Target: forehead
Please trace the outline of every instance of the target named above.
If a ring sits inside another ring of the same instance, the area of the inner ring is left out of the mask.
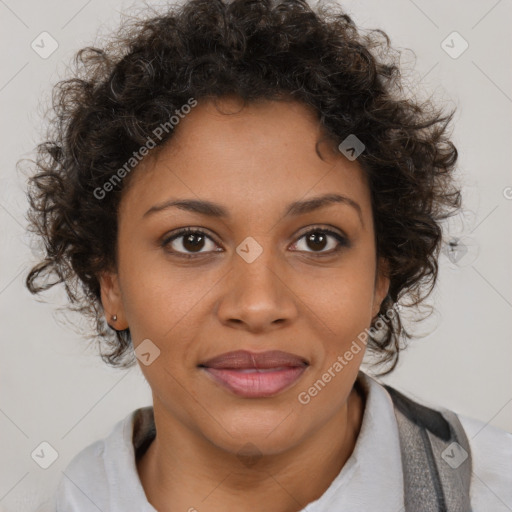
[[[125,198],[129,203],[136,195],[137,201],[135,208],[150,208],[153,204],[175,197],[199,198],[241,207],[246,215],[256,210],[267,209],[272,205],[285,204],[320,193],[341,193],[351,197],[367,210],[370,206],[370,198],[365,175],[357,161],[349,161],[338,150],[321,125],[315,112],[304,104],[294,101],[278,101],[262,100],[244,105],[236,97],[199,102],[177,125],[171,139],[153,155],[149,154],[135,171]]]
[[[210,141],[224,150],[245,143],[255,151],[259,149],[274,155],[277,144],[281,147],[284,155],[285,145],[289,147],[305,144],[309,147],[320,139],[324,140],[324,153],[328,147],[328,138],[319,121],[317,113],[305,104],[287,99],[277,100],[258,99],[244,105],[241,99],[233,96],[228,97],[203,100],[188,114],[176,132],[171,146],[176,149],[202,141]]]

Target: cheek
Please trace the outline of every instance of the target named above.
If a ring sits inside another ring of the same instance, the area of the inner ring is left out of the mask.
[[[329,390],[323,394],[325,400],[336,400],[345,396],[345,392],[349,391],[351,380],[356,377],[366,349],[367,333],[371,320],[370,299],[370,293],[362,290],[356,286],[353,288],[347,285],[330,289],[329,299],[322,308],[317,309],[309,318],[321,318],[320,322],[314,321],[322,330],[318,332],[318,340],[321,344],[315,352],[316,356],[311,377],[311,385],[319,379],[324,383],[328,383]],[[314,297],[309,298],[313,301]]]
[[[150,250],[127,246],[119,263],[122,280],[123,305],[134,343],[145,338],[164,339],[166,334],[171,332],[179,322],[183,321],[209,288],[215,283],[208,285],[204,278],[209,277],[206,273],[176,265],[169,261],[156,249]]]
[[[315,352],[316,357],[310,375],[297,392],[297,402],[311,415],[324,421],[342,407],[350,392],[356,378],[366,350],[367,332],[371,322],[371,304],[373,296],[373,274],[362,270],[358,272],[340,272],[325,282],[322,288],[309,289],[307,300],[309,318],[321,329],[318,333],[319,348]]]
[[[302,299],[311,312],[311,317],[319,319],[319,325],[323,326],[327,334],[342,340],[357,334],[363,329],[369,326],[372,316],[372,310],[374,291],[374,282],[373,261],[362,254],[355,254],[349,258],[340,266],[308,277],[306,272],[303,273],[301,291]]]
[[[222,278],[226,272],[186,263],[179,264],[168,259],[156,249],[147,250],[125,242],[119,263],[122,277],[123,304],[135,347],[146,338],[153,340],[160,347],[175,354],[180,350],[186,350],[184,337],[192,335],[194,325],[202,324],[198,315],[208,314],[205,310],[215,294],[215,287],[223,288],[225,294],[230,292]],[[341,263],[329,268],[301,263],[295,269],[295,276],[289,285],[296,297],[289,297],[293,301],[299,300],[297,306],[301,309],[305,306],[305,319],[311,329],[323,340],[332,340],[323,347],[329,353],[340,350],[370,324],[374,281],[374,263],[371,248],[361,243],[341,257]]]

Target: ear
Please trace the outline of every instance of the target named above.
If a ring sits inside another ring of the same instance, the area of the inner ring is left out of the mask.
[[[390,283],[389,274],[389,266],[388,261],[382,258],[379,258],[376,275],[374,290],[374,294],[372,310],[372,320],[378,314],[382,303],[384,299],[387,295],[389,290]]]
[[[113,272],[105,272],[100,275],[99,280],[101,292],[101,300],[106,317],[106,320],[109,325],[116,330],[123,330],[128,328],[122,298],[121,290],[119,284],[119,279],[117,274]],[[112,320],[114,315],[117,317],[116,320]]]

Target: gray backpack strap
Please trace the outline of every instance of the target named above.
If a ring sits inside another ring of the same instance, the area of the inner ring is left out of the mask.
[[[417,403],[386,384],[384,386],[390,395],[394,404],[399,433],[404,479],[405,512],[471,512],[470,495],[470,486],[472,470],[472,462],[469,442],[457,415],[448,410],[437,411]]]

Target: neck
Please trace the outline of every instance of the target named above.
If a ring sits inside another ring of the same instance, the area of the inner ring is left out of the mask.
[[[356,383],[343,407],[327,423],[304,442],[285,452],[274,455],[263,455],[256,459],[248,458],[244,465],[236,454],[226,452],[189,430],[180,422],[158,422],[156,412],[157,436],[137,463],[137,470],[148,500],[159,512],[175,510],[198,510],[210,512],[250,509],[255,512],[296,512],[321,496],[339,473],[353,451],[361,426],[364,409],[364,399],[362,393],[358,392]]]

